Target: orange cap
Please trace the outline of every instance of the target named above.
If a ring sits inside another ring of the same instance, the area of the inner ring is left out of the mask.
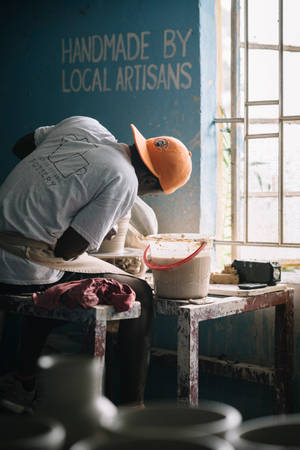
[[[144,163],[153,174],[158,178],[162,188],[166,194],[170,194],[183,185],[189,180],[192,169],[191,154],[182,142],[175,138],[166,136],[151,138],[146,140],[143,136],[133,124],[130,124],[133,134],[135,143],[141,158]]]

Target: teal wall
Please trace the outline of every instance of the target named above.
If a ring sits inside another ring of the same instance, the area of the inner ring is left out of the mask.
[[[2,66],[0,77],[0,89],[1,101],[0,110],[2,143],[0,155],[0,181],[17,162],[10,152],[16,139],[42,125],[53,124],[69,115],[89,115],[96,118],[112,131],[120,142],[132,143],[132,138],[129,123],[134,123],[146,137],[172,135],[182,140],[192,152],[193,172],[191,180],[183,189],[167,197],[147,198],[157,213],[161,232],[181,231],[199,232],[202,213],[209,216],[205,221],[214,230],[215,204],[215,190],[211,190],[211,200],[209,209],[205,200],[205,214],[201,207],[201,178],[210,184],[214,183],[214,177],[207,176],[210,165],[215,163],[215,136],[208,128],[214,116],[215,102],[215,58],[214,1],[200,2],[203,11],[202,26],[199,0],[180,1],[174,0],[101,0],[91,1],[79,0],[67,1],[59,0],[31,1],[14,0],[2,2],[1,21],[1,44]],[[205,64],[200,68],[200,49],[205,55]],[[205,155],[200,151],[202,134],[205,145]],[[204,101],[199,99],[202,90],[209,98]],[[200,45],[201,35],[205,41]],[[206,29],[211,27],[210,36]]]

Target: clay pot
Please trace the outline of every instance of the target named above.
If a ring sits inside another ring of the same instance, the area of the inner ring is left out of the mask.
[[[168,450],[235,450],[229,443],[222,439],[214,436],[206,437],[194,442],[189,442],[177,440],[154,438],[147,440],[143,439],[139,439],[123,441],[121,440],[112,442],[104,443],[102,439],[98,440],[97,435],[91,438],[73,445],[70,450],[136,450],[140,449],[147,450],[155,450],[159,449]]]
[[[66,434],[62,425],[58,422],[52,419],[45,417],[28,417],[24,416],[20,417],[12,416],[0,416],[0,449],[11,450],[22,450],[26,449],[31,450],[58,450],[63,448]]]
[[[118,416],[113,419],[102,422],[102,427],[106,429],[111,435],[123,438],[148,439],[152,439],[156,437],[162,439],[181,439],[187,441],[195,440],[208,435],[218,435],[222,436],[225,432],[238,426],[242,420],[241,414],[233,407],[222,403],[209,401],[202,401],[197,408],[181,407],[171,403],[166,404],[154,403],[143,410],[129,409],[120,409]]]
[[[98,392],[98,379],[99,377],[97,360],[92,358],[79,355],[66,356],[56,355],[54,356],[44,356],[39,359],[39,365],[43,370],[42,374],[41,399],[40,403],[37,408],[37,412],[53,417],[62,423],[66,431],[66,443],[65,448],[69,448],[73,443],[95,433],[100,430],[100,419],[104,420],[104,418],[111,420],[116,416],[118,411],[115,405],[104,396],[99,397]]]
[[[118,253],[122,252],[124,249],[125,241],[130,219],[130,213],[118,221],[117,226],[118,224],[118,230],[116,235],[110,240],[103,240],[99,249],[99,253],[112,253],[110,252]]]
[[[290,414],[286,415],[270,416],[245,421],[241,426],[236,429],[226,433],[226,437],[237,450],[267,450],[298,449],[300,448],[300,414]]]

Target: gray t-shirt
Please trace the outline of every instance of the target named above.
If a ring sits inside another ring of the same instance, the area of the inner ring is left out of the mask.
[[[124,148],[107,129],[94,119],[80,116],[76,116],[66,119],[54,126],[38,128],[35,132],[35,140],[37,148],[14,168],[0,188],[0,230],[19,232],[27,237],[54,245],[57,240],[69,226],[73,228],[90,243],[89,250],[97,250],[106,234],[117,221],[129,212],[137,196],[138,181],[134,169]],[[0,282],[15,284],[34,284],[51,283],[60,279],[63,273],[25,260],[0,249],[0,259],[1,265]]]

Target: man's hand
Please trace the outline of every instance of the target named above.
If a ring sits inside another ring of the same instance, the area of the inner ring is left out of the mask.
[[[118,225],[116,225],[118,224],[114,225],[111,229],[106,235],[104,238],[104,240],[111,240],[117,235],[118,231]]]
[[[87,241],[71,227],[69,227],[57,241],[54,253],[56,257],[60,257],[66,260],[70,260],[75,258],[86,251],[89,246],[89,242]]]
[[[35,150],[36,146],[35,144],[34,133],[30,133],[17,141],[13,148],[13,152],[19,159],[23,159],[24,158]]]

